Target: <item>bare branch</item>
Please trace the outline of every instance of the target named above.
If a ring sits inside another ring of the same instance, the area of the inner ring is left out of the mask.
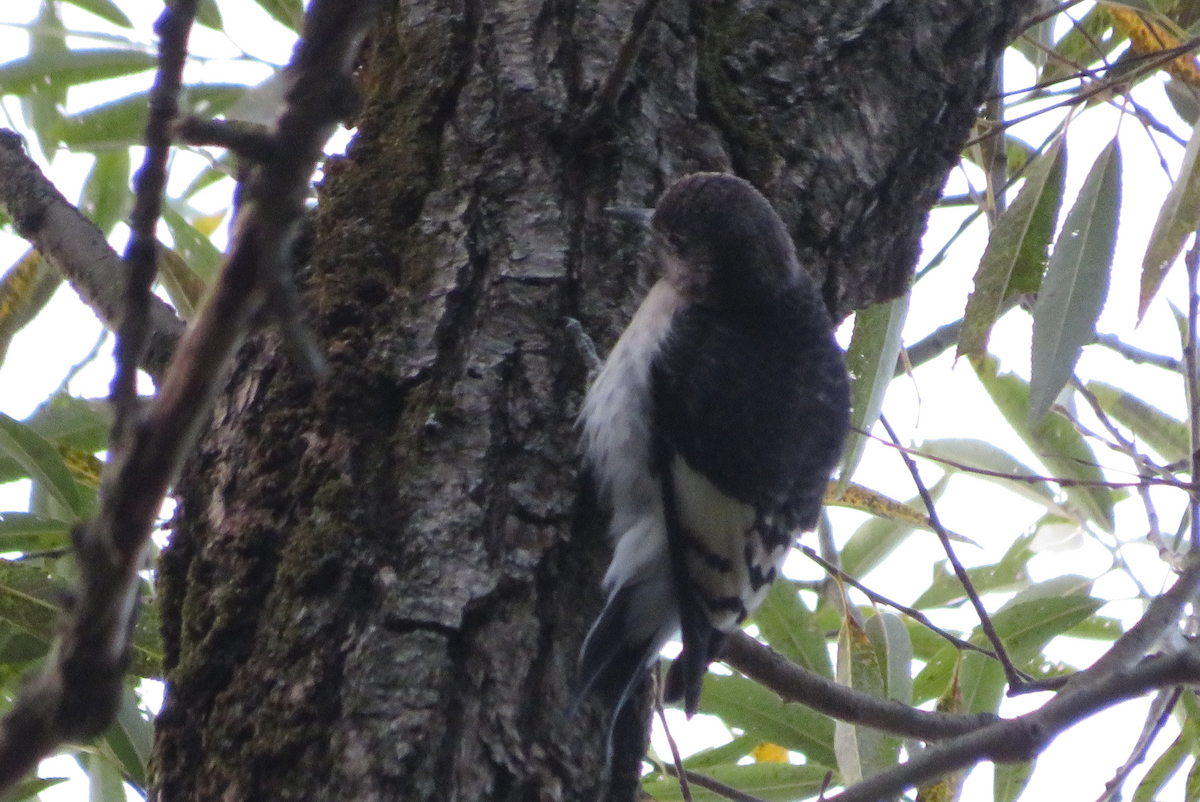
[[[734,633],[729,636],[720,659],[744,675],[770,689],[787,702],[796,702],[847,723],[865,725],[886,732],[928,741],[941,740],[972,732],[997,721],[997,717],[991,714],[958,715],[924,711],[897,702],[854,690],[798,666],[744,633]]]
[[[57,268],[108,328],[114,330],[120,326],[124,308],[123,289],[128,270],[121,258],[108,244],[102,232],[57,190],[24,151],[20,136],[7,129],[0,129],[0,203],[13,219],[17,232],[37,248],[39,252]],[[183,332],[184,324],[164,301],[152,296],[149,302],[148,321],[148,345],[140,366],[160,383],[168,361]]]
[[[254,169],[235,226],[229,255],[210,300],[175,350],[158,395],[143,418],[128,428],[128,443],[107,466],[102,482],[100,514],[75,532],[81,572],[80,588],[70,616],[43,669],[33,676],[0,727],[0,790],[13,784],[63,741],[87,739],[104,730],[116,712],[136,606],[140,557],[168,487],[184,460],[237,349],[251,329],[251,323],[284,281],[292,239],[304,207],[309,180],[324,145],[354,92],[349,71],[377,4],[316,0],[311,5],[291,69],[291,87],[277,133],[277,158]]]

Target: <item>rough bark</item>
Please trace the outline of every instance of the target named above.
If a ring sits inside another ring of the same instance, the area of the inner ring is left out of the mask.
[[[333,364],[333,378],[318,387],[297,374],[270,333],[249,342],[194,459],[179,482],[176,529],[159,571],[170,691],[160,721],[155,761],[161,800],[460,800],[630,798],[643,720],[629,720],[615,788],[606,790],[602,760],[606,713],[592,704],[570,721],[563,716],[580,640],[602,600],[598,586],[608,554],[603,519],[578,468],[574,424],[588,368],[563,322],[573,316],[606,352],[647,286],[644,244],[602,214],[608,204],[651,204],[667,183],[694,169],[733,170],[758,184],[774,200],[837,317],[906,289],[926,216],[971,124],[998,56],[1030,1],[950,2],[660,2],[617,106],[591,126],[579,122],[611,68],[636,2],[413,0],[378,24],[360,70],[365,103],[349,154],[328,166],[302,276],[310,318]]]

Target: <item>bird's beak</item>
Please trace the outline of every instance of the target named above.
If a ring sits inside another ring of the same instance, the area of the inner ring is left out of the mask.
[[[649,230],[655,209],[649,208],[617,206],[615,207],[606,207],[604,211],[609,216],[628,222],[637,224],[642,227]]]

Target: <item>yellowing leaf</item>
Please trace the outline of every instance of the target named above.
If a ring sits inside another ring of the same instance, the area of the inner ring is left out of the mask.
[[[1133,52],[1143,54],[1152,54],[1179,47],[1184,43],[1174,30],[1168,27],[1170,21],[1165,18],[1151,19],[1146,12],[1123,4],[1104,2],[1098,4],[1107,10],[1116,28],[1128,36]],[[1166,63],[1163,67],[1170,75],[1194,87],[1200,87],[1200,69],[1194,56],[1182,55]]]

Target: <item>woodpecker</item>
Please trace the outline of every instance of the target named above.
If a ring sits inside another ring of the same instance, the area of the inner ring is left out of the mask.
[[[613,721],[641,686],[664,644],[679,632],[683,648],[668,672],[662,695],[668,703],[682,700],[689,718],[697,709],[704,672],[718,654],[726,633],[736,630],[762,603],[796,533],[816,527],[825,489],[849,429],[849,383],[842,352],[834,340],[832,321],[812,278],[800,265],[785,225],[766,199],[748,182],[727,174],[697,173],[678,180],[662,195],[648,222],[663,270],[603,366],[586,397],[581,414],[583,454],[612,513],[610,532],[616,550],[603,581],[608,601],[583,643],[576,699],[601,690],[614,705]]]

